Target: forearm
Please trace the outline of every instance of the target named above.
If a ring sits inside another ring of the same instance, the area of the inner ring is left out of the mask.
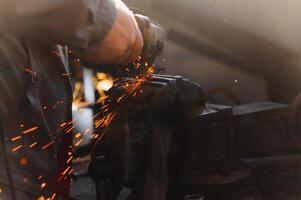
[[[30,1],[37,1],[35,0],[23,0],[24,3],[19,3],[15,1],[15,5],[10,6],[11,12],[6,16],[4,28],[29,38],[32,38],[40,42],[67,45],[82,52],[91,51],[97,49],[106,37],[116,17],[116,8],[114,0],[53,0],[54,2],[50,4],[42,2],[40,6],[38,5],[34,6],[29,3]]]
[[[117,63],[125,64],[135,60],[141,52],[143,44],[143,39],[133,14],[120,0],[26,0],[0,0],[7,2],[12,1],[10,11],[5,14],[5,29],[12,31],[16,34],[21,34],[26,38],[31,38],[38,43],[57,44],[68,45],[78,56],[86,61],[94,64]]]

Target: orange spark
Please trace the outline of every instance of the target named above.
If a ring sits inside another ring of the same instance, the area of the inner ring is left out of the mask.
[[[52,200],[56,197],[56,193],[55,193],[51,196],[51,200]]]
[[[83,142],[83,138],[79,140],[75,145],[76,146],[78,146]]]
[[[75,134],[75,138],[77,138],[77,139],[81,137],[81,133],[79,132]]]
[[[74,128],[74,126],[70,127],[70,128],[66,130],[66,133],[70,133]]]
[[[41,188],[45,188],[46,187],[46,183],[42,183],[41,186]]]
[[[27,134],[36,130],[40,127],[36,126],[34,127],[33,127],[24,131],[22,131],[22,134]]]
[[[46,149],[53,144],[54,144],[54,141],[52,141],[50,142],[41,148],[44,150]]]
[[[135,77],[136,78],[128,80],[125,82],[123,82],[121,88],[125,89],[126,93],[119,97],[117,99],[115,103],[121,103],[121,101],[128,95],[132,95],[134,98],[137,94],[137,91],[143,92],[143,91],[140,87],[147,81],[151,74],[155,71],[153,66],[149,68],[148,68],[146,73],[143,74]],[[118,113],[116,112],[110,111],[110,109],[109,104],[105,104],[101,109],[107,108],[102,112],[107,113],[100,119],[96,119],[94,124],[96,129],[100,127],[103,128],[108,127]],[[90,139],[96,139],[97,137],[97,141],[96,141],[91,149],[90,153],[93,152],[94,148],[97,146],[98,142],[102,139],[105,134],[107,130],[108,129],[105,129],[102,134],[97,135],[93,134]],[[97,113],[93,118],[96,118],[101,113]],[[113,86],[118,86],[119,84],[117,83]],[[141,66],[137,64],[137,68]],[[145,66],[148,66],[148,63],[146,63]]]
[[[75,170],[73,169],[72,168],[69,172],[69,175]]]
[[[106,127],[110,124],[114,117],[115,117],[116,113],[112,112],[106,115],[102,118],[100,120],[96,120],[95,125],[96,128],[101,127]]]
[[[97,103],[101,103],[109,97],[107,96],[102,96],[104,97],[100,97],[97,101],[96,103],[99,104]]]
[[[11,150],[14,152],[17,151],[22,148],[22,145],[19,145]]]
[[[22,136],[17,136],[12,138],[11,137],[11,141],[16,141],[22,138],[20,137]]]
[[[67,124],[70,125],[74,122],[74,120],[71,120],[67,121]]]
[[[93,139],[95,139],[99,136],[96,134],[92,134],[90,138]]]
[[[68,172],[71,167],[69,165],[62,174],[64,175]]]
[[[69,156],[71,157],[66,161],[67,165],[73,158],[73,156]]]
[[[68,76],[73,74],[71,73],[64,73],[60,75],[64,76]]]
[[[32,148],[38,144],[39,143],[35,142],[31,144],[30,147],[31,148]]]
[[[65,122],[61,124],[60,127],[64,127],[67,123]]]
[[[28,164],[28,160],[25,158],[21,158],[20,160],[20,164],[24,166]]]
[[[32,70],[29,68],[24,68],[24,71],[28,73],[32,73]]]
[[[99,109],[104,109],[108,107],[110,105],[107,104],[103,106]]]
[[[117,99],[118,104],[126,95],[125,93],[124,95],[123,95]]]

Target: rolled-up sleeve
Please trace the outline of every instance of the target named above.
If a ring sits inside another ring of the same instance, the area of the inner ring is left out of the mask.
[[[80,51],[93,51],[94,48],[97,48],[104,39],[110,30],[113,23],[116,17],[116,11],[115,0],[23,0],[24,3],[16,6],[16,13],[7,20],[6,28],[16,31],[19,34],[23,34],[27,37],[31,37],[37,40],[40,40],[44,42],[68,45]],[[35,1],[35,6],[30,6],[30,3],[26,5],[26,1],[30,2]]]

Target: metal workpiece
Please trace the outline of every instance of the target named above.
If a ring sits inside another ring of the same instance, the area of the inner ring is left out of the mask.
[[[234,147],[236,152],[239,157],[250,157],[259,156],[276,155],[280,153],[288,150],[293,144],[293,140],[294,136],[292,128],[291,121],[290,110],[288,105],[270,102],[258,102],[254,103],[236,106],[233,107],[234,119],[234,125],[233,125],[235,136]]]
[[[180,109],[182,113],[184,113],[189,110],[194,109],[197,107],[204,107],[204,95],[203,91],[199,85],[187,79],[185,79],[179,76],[171,77],[164,76],[158,75],[153,75],[151,78],[152,82],[154,80],[158,82],[163,82],[169,84],[165,87],[163,87],[158,90],[155,94],[153,98],[153,101],[155,105],[159,105],[170,104],[172,103],[167,101],[164,102],[164,97],[168,96],[172,96],[174,97],[174,101],[173,103]]]
[[[153,74],[142,85],[140,89],[136,92],[134,97],[130,95],[125,102],[132,102],[125,105],[115,104],[121,110],[131,110],[131,112],[126,112],[127,115],[135,114],[135,111],[141,110],[141,106],[143,106],[145,111],[149,110],[145,114],[157,114],[168,117],[170,114],[175,115],[173,114],[181,115],[185,117],[191,117],[196,116],[202,112],[205,106],[205,99],[203,91],[199,85],[192,81],[183,78],[179,76],[165,76]],[[113,87],[108,93],[110,97],[120,96],[124,92],[123,85],[125,84],[120,84],[120,86]],[[135,79],[126,78],[120,81],[128,82],[135,81]]]

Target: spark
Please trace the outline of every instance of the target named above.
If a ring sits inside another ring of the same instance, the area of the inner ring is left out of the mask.
[[[76,133],[74,137],[77,138],[77,139],[81,137],[81,133],[79,132],[77,133]]]
[[[68,76],[73,74],[71,73],[64,73],[60,75],[64,76]]]
[[[58,180],[56,181],[59,182],[64,178],[64,177],[71,167],[69,165],[62,173],[62,174]]]
[[[128,103],[129,99],[134,97],[138,94],[143,92],[141,86],[150,78],[150,74],[154,72],[154,67],[149,67],[146,72],[126,80],[122,79],[117,79],[113,80],[114,87],[118,87],[124,91],[119,97],[113,97],[105,95],[99,98],[96,103],[101,105],[101,111],[93,116],[93,119],[95,119],[94,126],[96,128],[101,128],[100,133],[96,134],[95,133],[90,136],[92,139],[96,139],[92,147],[92,151],[105,135],[110,126],[116,117],[124,112],[122,108],[124,104]],[[74,119],[69,121],[63,122],[59,126],[57,130],[52,133],[56,134],[60,130],[64,130],[67,134],[74,130],[73,122],[77,119]],[[67,166],[63,171],[57,182],[64,180],[74,171],[71,166]],[[74,137],[79,139],[75,144],[75,146],[79,146],[84,140],[81,133],[77,133]],[[58,105],[64,103],[64,101],[58,101],[55,105],[51,106],[50,105],[44,106],[44,110],[46,110],[48,106],[49,108],[56,109]],[[28,134],[40,128],[36,126],[21,132],[24,134]],[[71,152],[68,152],[68,157],[65,164],[71,163],[74,158]],[[43,151],[55,143],[56,142],[52,141],[42,147]],[[139,62],[140,57],[136,63],[134,63],[135,69],[141,68],[142,66]],[[12,141],[16,141],[22,138],[21,136],[17,136],[11,139]],[[22,148],[22,144],[13,149],[14,152]],[[92,130],[87,129],[83,131],[83,135],[87,134]],[[30,146],[31,148],[35,147],[39,143],[33,142]],[[42,183],[41,188],[46,187],[46,183]],[[50,199],[54,199],[56,196],[55,192]],[[43,177],[41,174],[38,178],[40,181]],[[125,71],[130,71],[130,69],[126,67]],[[149,66],[149,64],[145,62],[145,66]],[[69,74],[62,74],[63,76]],[[45,199],[42,195],[41,198]],[[115,105],[120,106],[116,107]]]
[[[116,113],[115,112],[111,112],[109,113],[99,120],[96,120],[95,125],[96,128],[103,127],[107,127],[112,121],[116,115]]]
[[[65,175],[61,175],[57,181],[58,184],[62,179],[64,176]]]
[[[65,122],[61,124],[60,127],[64,127],[67,123]]]
[[[66,133],[70,133],[74,128],[74,126],[71,127],[66,130]]]
[[[22,145],[19,145],[11,150],[14,152],[15,152],[21,149],[22,147]]]
[[[73,158],[73,156],[69,156],[71,157],[66,161],[67,165]]]
[[[40,127],[36,126],[34,127],[33,127],[24,131],[22,131],[22,134],[26,135],[24,134],[29,134],[29,133],[34,131],[38,129]]]
[[[11,141],[16,141],[22,138],[21,136],[18,136],[11,138]]]
[[[74,170],[75,169],[72,169],[69,171],[69,175],[71,175]]]
[[[32,69],[30,68],[24,68],[24,71],[28,73],[32,74]]]
[[[31,148],[32,148],[38,144],[39,143],[35,142],[31,144],[30,147]]]
[[[107,104],[103,106],[102,105],[101,109],[104,109],[109,107],[109,105]]]
[[[51,196],[51,200],[52,200],[56,197],[56,193],[55,193]]]
[[[53,143],[54,145],[54,141],[52,141],[50,142],[41,148],[44,150],[51,146]]]
[[[24,166],[28,164],[28,160],[25,158],[21,158],[20,160],[20,164]]]
[[[102,96],[104,97],[100,97],[97,101],[96,103],[99,104],[97,103],[101,103],[105,100],[109,98],[108,96]]]
[[[98,134],[93,134],[89,137],[92,139],[94,139],[98,138]]]
[[[117,103],[118,103],[127,95],[125,94],[123,95],[117,99]]]
[[[75,145],[75,146],[79,146],[83,141],[83,139],[80,139]]]
[[[70,121],[66,123],[69,125],[73,124],[74,120],[70,120]]]
[[[134,97],[137,95],[137,91],[141,91],[140,87],[147,81],[152,73],[154,73],[154,68],[153,66],[149,68],[148,68],[146,72],[144,74],[137,76],[133,79],[131,79],[125,82],[123,82],[123,86],[122,87],[120,87],[125,89],[125,93],[119,97],[117,98],[116,102],[111,102],[111,104],[118,103],[116,104],[121,104],[126,97],[130,96]],[[102,107],[107,109],[103,111],[105,114],[100,119],[96,119],[94,125],[95,123],[95,128],[105,128],[102,133],[95,137],[93,134],[91,137],[92,139],[97,138],[97,140],[93,145],[90,151],[90,155],[92,153],[97,145],[101,140],[103,138],[107,131],[109,126],[117,115],[119,113],[113,110],[111,110],[110,104],[107,104]],[[99,113],[95,115],[95,117],[99,117]],[[146,63],[145,66],[148,66],[148,63]]]
[[[45,188],[46,187],[46,183],[42,183],[41,186],[41,188]]]

